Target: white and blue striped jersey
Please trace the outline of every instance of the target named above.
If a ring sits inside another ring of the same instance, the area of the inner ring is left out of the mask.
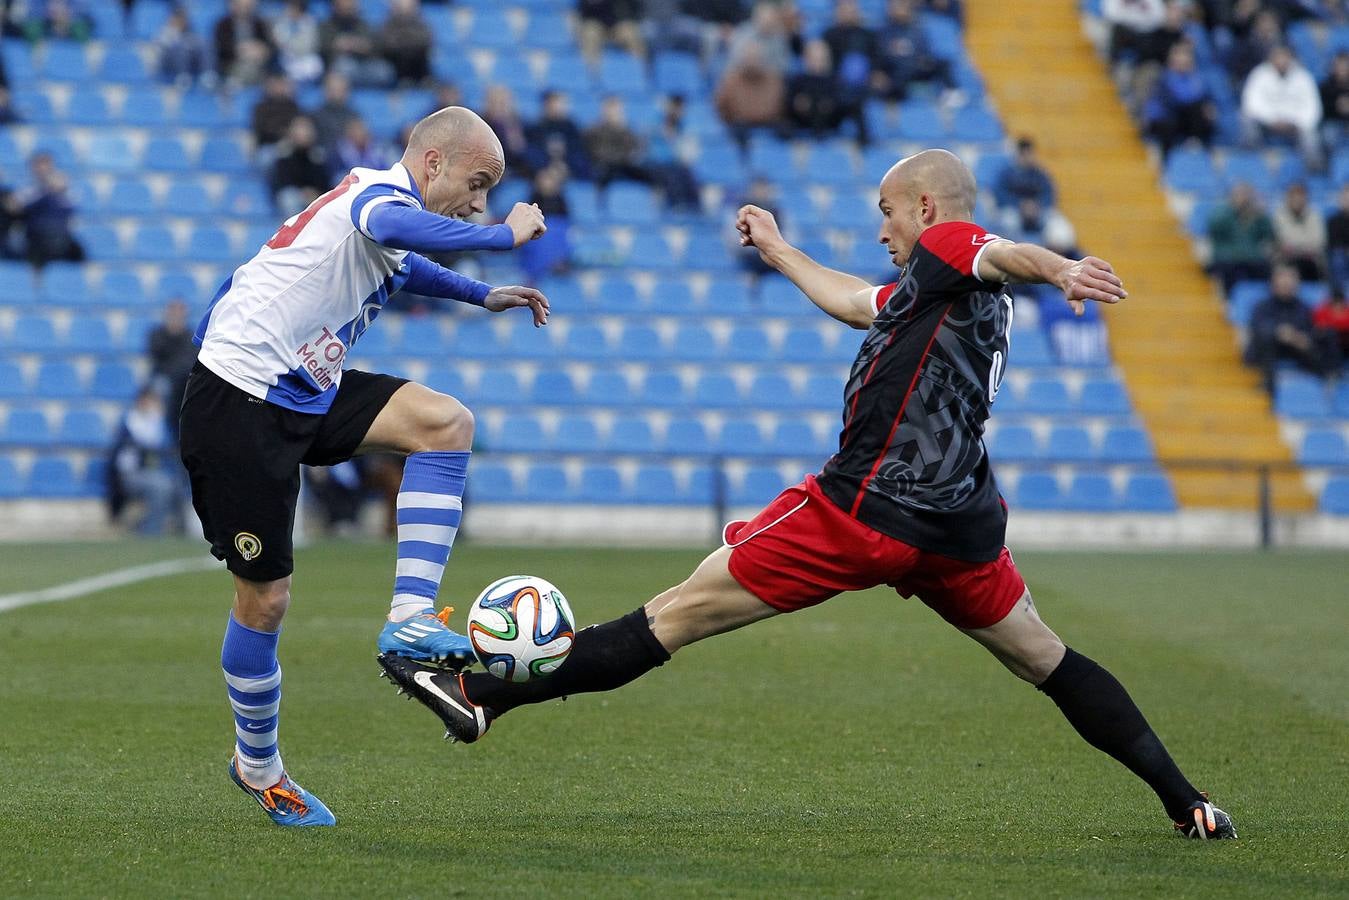
[[[482,303],[491,287],[443,268],[411,251],[510,249],[514,243],[507,225],[484,227],[444,218],[424,210],[417,184],[400,163],[387,170],[353,169],[338,185],[291,219],[221,286],[194,335],[202,364],[226,381],[253,396],[298,412],[321,414],[329,409],[338,388],[345,356],[394,293],[403,288],[425,295]]]

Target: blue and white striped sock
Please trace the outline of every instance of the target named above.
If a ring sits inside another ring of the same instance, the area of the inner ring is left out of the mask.
[[[260,789],[270,787],[282,779],[284,770],[277,744],[277,736],[282,675],[276,653],[279,634],[259,631],[240,624],[231,613],[221,653],[221,663],[235,720],[237,764],[240,776],[249,784]]]
[[[466,451],[436,451],[411,454],[407,457],[400,492],[397,499],[398,559],[389,619],[396,622],[433,609],[446,563],[462,517],[462,500],[470,452]]]

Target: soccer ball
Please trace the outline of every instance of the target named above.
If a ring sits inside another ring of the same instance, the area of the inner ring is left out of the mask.
[[[490,673],[507,681],[524,682],[550,674],[560,666],[570,652],[574,639],[574,616],[565,597],[554,585],[544,579],[525,575],[512,575],[498,580],[487,587],[472,604],[468,616],[468,634],[478,658]]]

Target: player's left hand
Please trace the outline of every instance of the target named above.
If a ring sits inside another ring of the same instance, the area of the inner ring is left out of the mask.
[[[1085,300],[1114,304],[1128,297],[1121,280],[1107,261],[1096,257],[1089,256],[1077,261],[1070,261],[1061,274],[1058,285],[1076,315],[1082,315],[1085,311]]]
[[[491,312],[500,312],[508,309],[527,306],[531,309],[535,326],[540,327],[547,324],[550,312],[549,302],[543,293],[531,287],[514,285],[494,288],[487,296],[483,306]]]

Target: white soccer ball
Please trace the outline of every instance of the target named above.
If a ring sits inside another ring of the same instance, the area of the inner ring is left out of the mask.
[[[574,618],[566,598],[554,585],[544,579],[525,575],[511,575],[498,580],[487,587],[472,604],[468,616],[468,634],[477,656],[488,672],[507,681],[524,682],[551,674],[561,665],[570,651],[574,641]]]

